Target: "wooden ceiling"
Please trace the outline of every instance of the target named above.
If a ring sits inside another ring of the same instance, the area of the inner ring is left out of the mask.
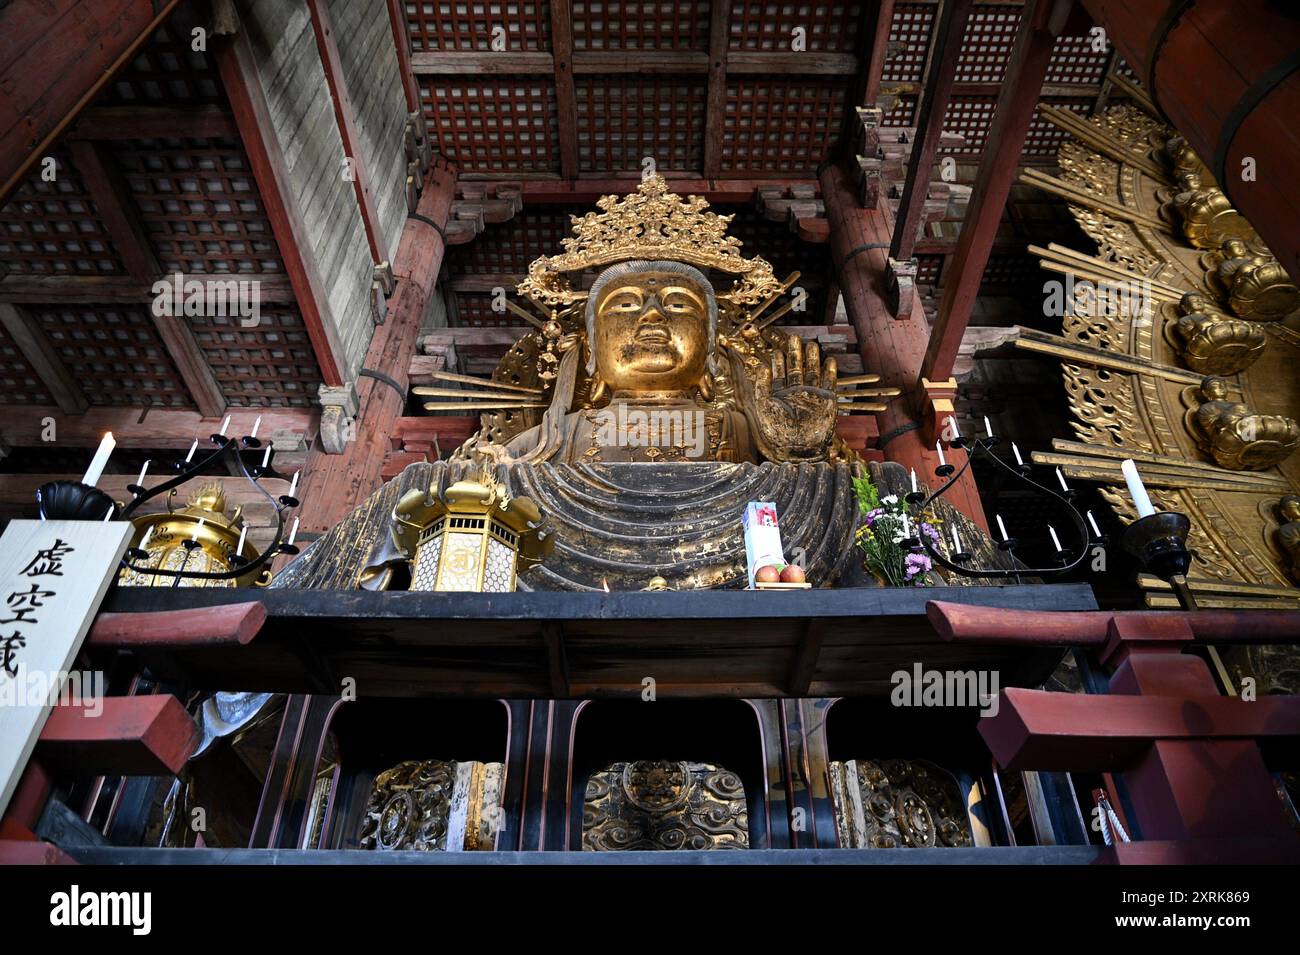
[[[47,183],[35,168],[0,211],[0,303],[9,308],[0,329],[0,404],[203,408],[206,400],[249,408],[311,406],[321,374],[213,58],[192,49],[181,23],[191,5],[184,3],[52,147],[59,178]],[[492,286],[520,276],[534,257],[557,250],[571,214],[591,207],[563,201],[562,189],[542,197],[528,185],[638,178],[648,157],[668,176],[811,185],[860,100],[876,5],[836,2],[593,2],[415,0],[403,3],[411,63],[433,146],[459,166],[462,182],[524,183],[524,208],[507,223],[491,224],[448,256],[444,280],[450,324],[470,328],[500,325],[504,319],[486,307]],[[966,176],[983,148],[1022,6],[1020,2],[977,3],[967,30],[945,127],[963,138],[947,149]],[[180,340],[151,316],[142,288],[178,270],[189,275],[245,275],[263,281],[263,322],[247,330],[233,319],[195,318],[189,335]],[[807,311],[786,320],[795,326],[822,325],[833,316],[832,278],[826,246],[804,241],[749,200],[720,210],[737,214],[733,230],[782,274],[800,270],[809,296]],[[882,88],[886,127],[910,126],[922,86],[937,2],[896,3]],[[1110,95],[1106,75],[1124,66],[1091,48],[1086,28],[1058,42],[1043,98],[1056,105],[1088,114]],[[989,281],[1011,286],[1034,273],[1022,251],[1024,224],[1044,217],[1032,212],[1008,219],[1009,233],[990,263]],[[922,282],[937,282],[955,239],[955,221],[934,223],[919,249]],[[1061,133],[1038,120],[1024,145],[1025,162],[1052,162]],[[799,29],[805,49],[791,49]]]

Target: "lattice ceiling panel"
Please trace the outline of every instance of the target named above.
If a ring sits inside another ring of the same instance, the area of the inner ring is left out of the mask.
[[[572,14],[574,51],[643,50],[705,51],[709,49],[710,6],[709,0],[683,0],[679,2],[638,2],[626,0],[574,0]]]
[[[228,402],[236,406],[267,407],[314,407],[321,379],[320,372],[303,320],[296,306],[264,306],[260,309],[260,322],[253,328],[244,328],[238,321],[227,318],[199,317],[188,319],[198,342]]]
[[[1106,72],[1107,54],[1093,49],[1093,39],[1086,33],[1060,37],[1055,44],[1045,80],[1048,84],[1096,86],[1102,82]]]
[[[440,77],[422,76],[420,89],[426,120],[433,137],[434,147],[468,173],[559,172],[558,127],[553,79],[546,77]]]
[[[494,35],[501,35],[495,28],[504,28],[507,50],[518,52],[546,51],[550,49],[550,7],[548,2],[407,2],[405,6],[408,26],[414,52],[449,51],[454,52],[491,51]]]
[[[652,157],[658,170],[697,170],[702,167],[706,98],[706,86],[703,77],[619,76],[579,76],[575,82],[577,123],[583,132],[578,141],[580,172],[616,172],[641,171],[644,157]]]
[[[225,102],[225,95],[215,65],[207,52],[193,50],[191,36],[174,25],[166,24],[159,28],[135,58],[108,86],[98,102],[103,105],[140,105],[213,104]]]
[[[0,326],[0,404],[21,405],[50,405],[55,403],[39,377],[31,367],[3,326]]]
[[[792,52],[796,29],[803,29],[807,52],[852,53],[855,47],[861,11],[861,4],[831,2],[796,3],[736,0],[732,4],[729,32],[729,48],[733,50],[780,52]]]
[[[896,5],[890,31],[890,45],[896,50],[883,66],[882,80],[886,82],[922,82],[929,42],[937,8],[932,4],[901,3]]]
[[[728,173],[746,173],[752,175],[808,175],[826,157],[832,140],[838,135],[840,119],[845,111],[846,92],[842,83],[836,80],[811,78],[781,80],[752,77],[743,82],[728,82],[724,124],[722,169]]]
[[[37,305],[27,307],[92,405],[151,405],[188,408],[192,404],[187,390],[174,364],[164,348],[145,306],[109,305]]]
[[[1005,74],[1006,62],[1010,55],[1019,24],[1021,8],[1017,6],[977,6],[971,12],[962,41],[961,52],[957,62],[956,83],[986,82],[1000,84]]]
[[[963,155],[978,154],[985,148],[988,131],[993,119],[997,100],[997,94],[981,95],[962,95],[954,94],[949,103],[943,124],[945,131],[960,134],[964,139],[964,144],[961,148],[949,149],[940,148],[940,153],[950,152]]]
[[[220,274],[262,274],[283,272],[283,264],[245,154],[237,141],[221,139],[202,140],[140,140],[115,143],[115,159],[121,168],[150,235],[158,259],[165,272]]]
[[[512,327],[522,324],[512,314],[495,312],[492,308],[493,296],[489,293],[457,291],[455,295],[455,319],[452,323],[454,327]]]
[[[43,275],[122,275],[124,268],[100,220],[97,208],[85,189],[66,152],[60,150],[53,153],[56,181],[44,182],[39,164],[0,211],[0,273]]]
[[[1022,150],[1022,155],[1055,163],[1058,147],[1069,137],[1065,132],[1050,123],[1040,115],[1036,115],[1027,132],[1025,143]],[[1051,99],[1051,104],[1059,108],[1064,108],[1083,116],[1087,116],[1091,114],[1095,100],[1091,96],[1073,99],[1061,97]]]
[[[502,224],[490,226],[470,244],[450,247],[447,254],[448,270],[453,275],[491,274],[524,276],[530,263],[539,256],[557,254],[562,251],[561,242],[571,234],[570,214],[581,215],[593,209],[585,206],[526,206],[514,219]]]
[[[917,280],[918,285],[936,286],[941,278],[943,265],[946,260],[944,255],[919,254],[916,256],[918,265]]]

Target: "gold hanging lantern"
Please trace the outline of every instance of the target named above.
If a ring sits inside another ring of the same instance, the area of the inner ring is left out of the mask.
[[[204,573],[223,573],[232,570],[231,558],[235,553],[244,524],[241,505],[229,518],[225,515],[226,503],[224,492],[219,484],[211,483],[200,488],[183,509],[169,511],[132,518],[135,529],[130,547],[145,551],[147,558],[133,561],[136,566],[162,570]],[[123,568],[119,575],[121,586],[186,587],[204,587],[266,586],[272,577],[268,566],[244,576],[225,579],[181,578]],[[245,540],[242,554],[250,562],[258,557],[258,551]]]
[[[529,497],[510,497],[487,467],[475,478],[458,480],[439,495],[431,491],[413,490],[405,494],[393,509],[389,544],[361,574],[360,584],[364,589],[385,590],[392,579],[392,565],[404,560],[410,568],[410,591],[514,592],[519,572],[540,563],[553,544],[542,527],[540,510]]]

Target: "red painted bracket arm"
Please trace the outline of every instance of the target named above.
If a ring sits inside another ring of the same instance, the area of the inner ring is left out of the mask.
[[[198,726],[176,697],[160,694],[144,696],[102,698],[94,702],[103,706],[101,711],[82,705],[60,705],[53,708],[39,736],[35,753],[41,764],[87,775],[173,775],[179,772],[196,749],[199,738]]]
[[[927,616],[936,631],[943,640],[997,645],[1042,646],[1105,646],[1112,621],[1121,622],[1123,635],[1128,639],[1138,639],[1144,630],[1158,633],[1167,630],[1171,621],[1185,622],[1198,642],[1229,644],[1283,644],[1300,642],[1300,612],[1260,610],[1205,610],[1194,613],[1172,611],[1130,612],[1043,612],[1006,609],[932,600],[927,605]]]
[[[265,606],[258,601],[221,606],[172,611],[132,613],[105,613],[98,616],[92,625],[87,641],[88,647],[183,649],[249,644],[268,619]]]
[[[1185,698],[1146,696],[1069,694],[1008,687],[1001,693],[997,714],[980,719],[979,731],[999,765],[1013,771],[1119,772],[1131,768],[1149,749],[1153,741],[1164,739],[1237,739],[1280,743],[1287,747],[1300,746],[1300,697],[1271,696],[1248,702],[1234,698],[1213,696]]]

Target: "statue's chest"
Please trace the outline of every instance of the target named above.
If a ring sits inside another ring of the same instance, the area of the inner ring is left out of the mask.
[[[581,412],[570,440],[569,462],[660,462],[737,461],[737,443],[730,417],[725,412],[694,407],[652,408],[629,408],[624,405],[613,405],[603,409],[589,409]]]

